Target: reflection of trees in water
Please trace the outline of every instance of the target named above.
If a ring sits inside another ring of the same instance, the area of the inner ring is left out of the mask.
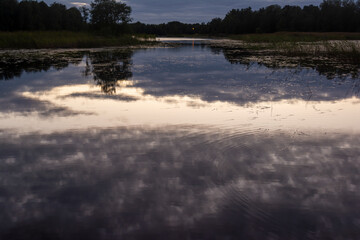
[[[307,57],[301,56],[289,56],[271,53],[261,52],[250,52],[244,49],[228,49],[224,48],[222,51],[226,60],[232,64],[252,65],[250,63],[256,62],[257,64],[267,66],[265,67],[273,69],[286,68],[297,68],[299,67],[312,69],[316,71],[321,75],[325,76],[329,79],[340,78],[344,78],[350,76],[355,79],[355,78],[359,78],[360,66],[358,61],[352,61],[352,59],[328,57],[325,56],[316,58],[312,56]],[[215,48],[212,52],[219,52],[219,48]]]
[[[107,94],[112,94],[116,93],[116,87],[119,80],[125,80],[132,77],[131,66],[132,62],[131,59],[133,52],[128,50],[123,51],[114,51],[94,52],[90,52],[87,57],[86,62],[86,67],[84,71],[84,75],[86,76],[92,73],[97,85],[101,86],[102,91]]]
[[[85,55],[86,57],[86,66],[83,72],[85,76],[93,75],[94,79],[99,86],[101,86],[101,90],[107,94],[112,94],[116,92],[116,87],[118,80],[127,79],[131,77],[132,73],[130,68],[131,64],[132,51],[128,50],[109,50],[107,51],[70,51],[61,53],[53,51],[49,53],[44,51],[36,52],[31,51],[25,52],[20,52],[5,53],[0,56],[0,80],[9,80],[16,77],[20,77],[23,73],[47,71],[53,68],[59,70],[67,67],[71,64],[79,64]]]
[[[0,80],[8,80],[16,77],[20,77],[24,72],[32,72],[47,71],[51,68],[62,69],[66,67],[70,64],[79,64],[85,56],[86,65],[83,71],[83,76],[88,76],[93,75],[96,84],[100,86],[102,91],[107,94],[115,94],[118,81],[133,77],[131,69],[133,51],[128,49],[113,50],[69,51],[62,52],[52,51],[48,52],[42,51],[18,51],[3,53],[0,54]],[[253,65],[261,65],[271,69],[277,70],[283,68],[295,70],[294,75],[298,70],[306,68],[314,70],[329,79],[335,79],[336,83],[342,84],[342,81],[346,81],[351,77],[354,81],[351,92],[357,94],[360,92],[359,72],[359,63],[341,61],[335,58],[320,59],[320,58],[315,59],[303,57],[299,58],[280,55],[272,55],[269,53],[251,52],[241,49],[214,47],[209,47],[210,51],[214,54],[224,54],[226,60],[232,64],[241,64],[249,68]]]
[[[352,61],[351,59],[347,59],[330,57],[319,57],[319,58],[299,56],[287,56],[278,54],[262,53],[261,52],[257,53],[249,52],[244,49],[227,49],[225,48],[221,50],[226,60],[232,64],[237,64],[246,65],[249,69],[254,63],[261,66],[261,65],[273,70],[284,68],[291,69],[295,69],[295,75],[300,70],[306,68],[315,70],[318,74],[326,77],[327,79],[336,81],[336,84],[344,84],[349,78],[353,79],[353,83],[348,93],[351,93],[357,95],[360,93],[360,64],[356,61]],[[211,51],[214,52],[219,53],[219,48],[216,49]]]
[[[107,93],[115,93],[116,80],[126,79],[132,76],[130,68],[133,51],[127,50],[109,50],[107,51],[71,51],[59,53],[60,52],[35,52],[33,51],[25,52],[20,51],[12,53],[4,53],[0,54],[0,80],[9,80],[16,77],[20,77],[23,72],[34,72],[47,71],[52,67],[59,70],[68,67],[69,64],[79,64],[86,53],[88,55],[86,60],[87,66],[83,75],[90,75],[91,71],[94,75],[94,79],[102,88]],[[218,54],[223,53],[227,61],[233,64],[240,64],[249,66],[254,62],[272,69],[300,67],[311,68],[330,79],[339,78],[350,75],[354,79],[359,77],[360,66],[358,62],[345,61],[347,59],[300,57],[291,57],[280,55],[272,55],[268,53],[260,53],[246,51],[245,49],[231,49],[215,47],[210,47],[211,53]]]
[[[55,52],[35,52],[31,51],[29,52],[25,52],[17,51],[19,52],[8,53],[4,53],[0,55],[0,80],[10,80],[16,77],[20,77],[23,73],[47,71],[52,67],[58,70],[68,67],[69,64],[79,64],[83,58],[84,52],[80,51],[72,51],[59,53]]]

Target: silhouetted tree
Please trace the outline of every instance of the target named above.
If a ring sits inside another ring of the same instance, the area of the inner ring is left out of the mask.
[[[44,29],[44,23],[42,20],[42,16],[40,7],[38,2],[34,1],[23,1],[19,3],[18,10],[18,26],[20,30],[38,30]]]
[[[3,31],[10,31],[15,29],[17,24],[16,23],[16,18],[18,3],[16,0],[0,0],[0,30]]]
[[[75,8],[66,9],[65,5],[57,3],[53,3],[50,7],[43,1],[39,2],[30,0],[26,0],[19,2],[15,0],[0,0],[0,30],[5,31],[28,30],[79,30],[84,27],[80,11]]]
[[[84,23],[87,23],[89,20],[89,16],[90,12],[88,11],[90,11],[87,7],[83,6],[84,7],[80,7],[79,10],[81,13],[82,19]]]
[[[197,34],[238,34],[260,32],[268,33],[279,31],[317,31],[324,32],[329,31],[360,32],[360,0],[328,0],[324,0],[319,6],[309,5],[302,8],[298,6],[287,6],[272,5],[255,11],[250,8],[230,10],[223,19],[215,18],[207,23],[187,24],[176,21],[160,24],[145,24],[138,22],[130,25],[134,33],[142,33],[164,35]],[[130,19],[131,8],[124,3],[113,0],[94,0],[90,10],[85,7],[79,9],[73,8],[67,9],[65,5],[58,3],[54,3],[49,6],[44,2],[39,2],[32,0],[26,0],[19,2],[15,0],[0,0],[0,31],[33,30],[67,30],[76,31],[86,29],[89,24],[98,32],[113,34],[127,31]]]
[[[186,24],[178,22],[172,22],[157,25],[149,24],[136,23],[133,27],[134,32],[138,33],[159,34],[157,35],[186,34],[198,33],[215,35],[216,34],[238,34],[259,32],[268,33],[279,31],[294,31],[309,32],[318,31],[322,32],[331,31],[340,31],[349,32],[360,31],[360,0],[355,1],[353,0],[324,0],[319,6],[309,5],[302,8],[298,6],[292,6],[288,5],[281,7],[278,5],[273,5],[254,11],[250,8],[238,9],[233,9],[229,11],[223,19],[219,18],[215,18],[206,24]],[[188,30],[196,27],[196,31]]]
[[[221,33],[222,31],[222,19],[220,18],[214,18],[214,20],[213,18],[209,24],[208,22],[209,28],[209,32],[210,34],[214,34]]]
[[[115,0],[96,0],[91,3],[91,11],[90,9],[91,17],[91,23],[95,29],[105,33],[117,33],[122,30],[123,30],[124,26],[120,26],[126,24],[131,21],[130,14],[132,9],[124,3],[120,2],[116,2]]]
[[[79,10],[74,7],[71,8],[66,10],[65,15],[65,22],[64,20],[65,25],[64,27],[65,29],[74,31],[79,30],[82,28],[83,24],[83,19]]]
[[[304,6],[303,11],[302,9],[302,14],[301,29],[298,30],[302,31],[308,31],[312,32],[315,31],[319,31],[320,9],[316,6],[311,5],[307,6]]]

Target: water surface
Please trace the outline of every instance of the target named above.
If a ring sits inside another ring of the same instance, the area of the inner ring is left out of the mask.
[[[265,64],[255,61],[243,61],[237,50],[213,48],[191,40],[189,45],[143,49],[110,49],[35,51],[9,51],[0,53],[0,229],[0,238],[9,239],[359,239],[360,235],[360,116],[359,79],[354,72],[335,72],[328,68],[298,64],[291,67]]]

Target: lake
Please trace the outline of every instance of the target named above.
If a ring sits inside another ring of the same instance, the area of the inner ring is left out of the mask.
[[[0,52],[0,239],[278,239],[360,239],[360,87],[359,66],[340,65],[329,62],[310,63],[269,57],[265,62],[238,49],[224,48],[208,44],[209,40],[183,39],[160,39],[168,44],[147,48],[128,48],[49,50],[12,50]]]

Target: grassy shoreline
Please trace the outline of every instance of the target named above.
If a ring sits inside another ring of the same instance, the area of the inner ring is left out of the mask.
[[[291,42],[315,42],[320,41],[343,40],[360,40],[360,32],[277,32],[273,33],[262,33],[240,34],[231,35],[227,34],[218,34],[214,35],[202,34],[193,34],[171,35],[163,36],[165,37],[173,37],[202,38],[223,39],[240,40],[249,43],[268,43]]]
[[[289,57],[310,58],[318,59],[323,57],[336,59],[344,63],[347,62],[358,65],[360,62],[360,33],[328,32],[330,33],[308,32],[276,32],[278,33],[260,34],[255,34],[233,35],[227,36],[228,42],[218,45],[228,49],[241,49],[241,54],[260,55],[265,53],[273,56],[280,55]]]
[[[194,34],[186,37],[211,37],[220,41],[218,46],[224,48],[240,48],[244,51],[255,55],[260,52],[268,51],[276,55],[296,56],[300,57],[309,56],[317,57],[322,56],[338,58],[344,61],[356,62],[360,62],[360,41],[351,41],[354,40],[360,40],[360,33],[338,33],[334,32],[330,33],[306,32],[277,32],[279,33],[261,34],[251,34],[220,36],[205,36]],[[101,36],[88,32],[50,31],[30,31],[28,32],[0,32],[0,49],[35,49],[74,48],[91,48],[108,47],[127,46],[150,45],[157,44],[153,35],[138,35]],[[227,39],[231,42],[225,41],[220,39]]]
[[[233,35],[229,35],[228,38],[235,40],[240,40],[251,43],[267,43],[290,42],[315,42],[320,41],[343,40],[360,40],[360,33],[354,32],[278,32],[274,33],[250,34]]]
[[[0,49],[29,49],[52,48],[91,48],[102,47],[125,46],[145,44],[149,44],[153,43],[154,36],[146,35],[138,35],[134,36],[129,34],[117,36],[100,36],[87,32],[52,31],[23,31],[19,32],[0,32]]]
[[[0,32],[0,49],[29,49],[52,48],[89,48],[104,47],[125,46],[129,46],[154,43],[155,36],[151,35],[134,35],[126,34],[118,36],[101,36],[88,32],[53,31],[21,31],[17,32]],[[214,39],[224,38],[234,40],[239,40],[249,44],[256,43],[263,43],[268,44],[283,45],[283,43],[307,43],[323,41],[340,40],[360,40],[360,33],[332,32],[327,33],[311,32],[279,32],[275,33],[255,34],[227,35],[218,35],[214,36],[194,34],[195,35],[188,35],[176,36],[179,37],[189,37],[216,38]]]

